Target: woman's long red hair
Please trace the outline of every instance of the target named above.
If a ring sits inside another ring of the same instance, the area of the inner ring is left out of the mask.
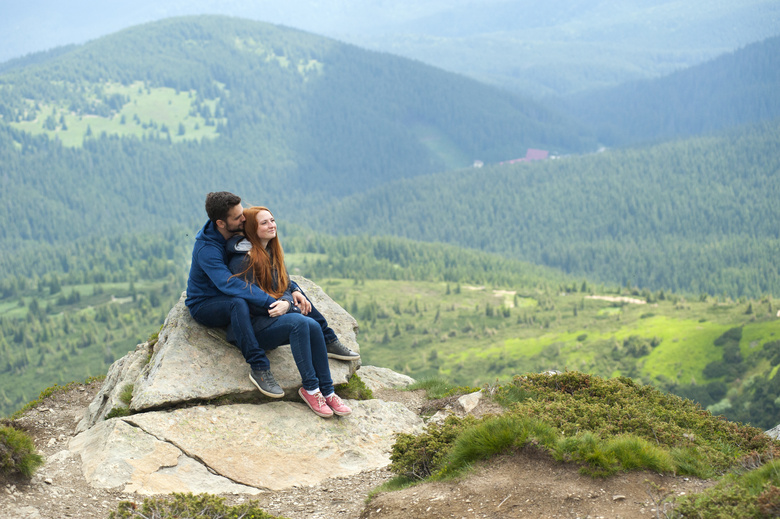
[[[244,209],[243,213],[246,219],[244,231],[246,237],[253,246],[248,253],[249,264],[246,270],[240,275],[246,279],[249,272],[252,272],[255,282],[268,294],[278,299],[283,294],[289,283],[289,277],[285,267],[283,249],[277,235],[269,241],[267,247],[271,250],[273,259],[262,245],[257,235],[258,224],[257,216],[260,211],[267,211],[271,213],[268,208],[261,206],[252,206]],[[277,284],[274,288],[273,279],[273,269],[277,270]]]

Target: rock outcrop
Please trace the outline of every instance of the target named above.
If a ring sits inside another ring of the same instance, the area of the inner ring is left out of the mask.
[[[277,490],[386,466],[396,432],[421,432],[423,424],[419,416],[399,403],[376,400],[347,400],[354,413],[328,420],[315,416],[295,394],[301,382],[288,345],[269,352],[273,373],[287,394],[284,400],[272,400],[260,394],[248,380],[249,368],[238,349],[225,341],[223,331],[204,327],[192,320],[181,298],[168,315],[156,343],[145,343],[112,365],[103,386],[77,427],[78,434],[69,444],[70,451],[80,456],[83,473],[93,487],[112,488],[143,494],[179,492],[242,493],[252,494],[268,489]],[[356,321],[317,286],[301,277],[294,277],[347,347],[359,352]],[[382,368],[365,367],[366,383],[371,388],[402,387],[414,381],[410,378]],[[343,385],[361,367],[359,362],[329,360],[334,383]]]

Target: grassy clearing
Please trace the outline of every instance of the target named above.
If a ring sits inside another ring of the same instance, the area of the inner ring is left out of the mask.
[[[763,351],[766,343],[780,339],[780,319],[768,310],[779,306],[769,298],[752,302],[753,314],[745,313],[750,302],[701,298],[689,301],[675,295],[645,305],[591,298],[591,293],[527,288],[475,287],[449,283],[327,279],[317,282],[359,321],[361,353],[366,364],[385,366],[419,379],[443,377],[455,384],[470,386],[509,382],[515,373],[555,370],[575,370],[605,377],[625,376],[669,390],[691,385],[702,388],[716,382],[726,386],[714,400],[702,400],[704,405],[715,405],[731,389],[728,398],[756,390],[754,386],[744,386],[745,380],[770,380],[778,365],[771,364],[771,355]],[[723,333],[737,326],[743,331],[738,345],[743,359],[727,373],[706,369],[711,364],[724,361],[727,349],[714,343]],[[719,412],[730,413],[735,409],[721,404]],[[635,300],[639,296],[623,289],[621,293]],[[613,298],[621,294],[605,292]]]
[[[179,92],[167,87],[146,87],[141,81],[130,85],[111,83],[92,87],[102,90],[101,96],[93,95],[91,100],[97,105],[103,105],[105,96],[121,97],[126,101],[119,107],[114,106],[103,115],[75,113],[68,106],[39,104],[29,106],[27,120],[9,123],[14,127],[34,135],[43,134],[60,140],[67,147],[80,147],[88,136],[110,135],[158,138],[169,138],[173,142],[218,137],[217,125],[227,119],[208,116],[217,112],[218,99],[199,100],[196,92]]]

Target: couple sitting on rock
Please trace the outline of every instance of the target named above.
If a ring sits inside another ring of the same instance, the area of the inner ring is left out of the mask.
[[[278,239],[276,222],[270,211],[264,207],[242,208],[240,197],[228,192],[208,193],[205,205],[209,220],[196,236],[188,282],[186,305],[195,321],[209,327],[227,327],[227,340],[239,347],[251,369],[250,379],[263,395],[279,399],[285,395],[272,374],[266,352],[289,342],[303,384],[298,393],[303,400],[318,416],[347,415],[352,411],[335,393],[327,358],[351,361],[358,360],[360,355],[343,346],[325,319],[296,284],[290,280],[285,267],[282,247]]]

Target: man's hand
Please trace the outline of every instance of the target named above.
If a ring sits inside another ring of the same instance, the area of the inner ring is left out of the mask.
[[[296,306],[298,307],[303,315],[307,315],[311,310],[311,304],[301,292],[297,291],[292,292],[292,297]]]
[[[277,317],[285,314],[289,311],[290,307],[289,301],[282,300],[278,300],[270,305],[269,310],[269,317]]]

